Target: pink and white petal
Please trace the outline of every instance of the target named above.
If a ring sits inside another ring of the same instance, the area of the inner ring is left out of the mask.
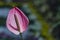
[[[27,27],[29,23],[29,21],[26,15],[20,10],[18,10],[20,9],[16,7],[12,9],[9,11],[9,12],[6,23],[8,29],[12,32],[17,35],[20,35],[18,34],[23,32],[26,31]],[[14,16],[15,14],[18,20],[20,31],[19,33],[17,25],[15,21],[16,21]]]

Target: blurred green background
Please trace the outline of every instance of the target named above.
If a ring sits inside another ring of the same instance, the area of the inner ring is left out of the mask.
[[[19,35],[17,36],[12,33],[7,29],[6,24],[6,20],[8,13],[11,8],[13,8],[13,6],[17,6],[19,8],[26,14],[29,19],[30,22],[28,28],[23,34],[23,36],[24,40],[60,40],[60,0],[0,0],[0,40],[21,40]]]

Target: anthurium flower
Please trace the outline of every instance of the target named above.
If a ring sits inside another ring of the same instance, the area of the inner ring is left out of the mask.
[[[19,35],[19,34],[24,32],[24,30],[25,32],[29,23],[29,21],[27,17],[19,8],[15,7],[10,10],[8,15],[7,18],[6,24],[8,29],[13,33],[17,35]]]

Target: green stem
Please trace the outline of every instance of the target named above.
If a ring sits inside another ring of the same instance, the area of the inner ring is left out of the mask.
[[[24,40],[22,34],[23,33],[20,33],[21,39],[22,40]]]

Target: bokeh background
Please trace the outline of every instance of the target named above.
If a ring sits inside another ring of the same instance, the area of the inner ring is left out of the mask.
[[[60,0],[0,0],[0,40],[21,40],[20,37],[20,35],[15,35],[8,30],[6,26],[6,22],[7,16],[9,12],[10,9],[14,7],[12,6],[16,6],[22,10],[29,19],[30,23],[29,22],[28,28],[23,34],[23,36],[24,40],[60,40]]]

